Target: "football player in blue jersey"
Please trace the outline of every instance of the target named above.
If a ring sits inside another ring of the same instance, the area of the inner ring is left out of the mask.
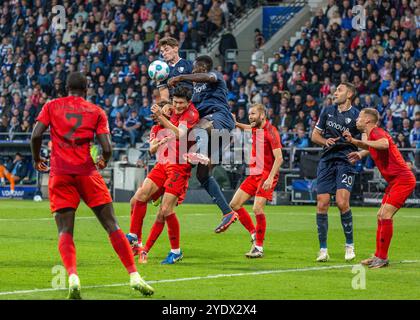
[[[357,147],[345,140],[342,135],[344,131],[348,131],[353,135],[361,136],[356,127],[356,120],[359,114],[359,110],[352,106],[352,102],[356,94],[355,88],[351,83],[345,82],[339,85],[334,94],[333,105],[323,109],[312,135],[312,141],[317,144],[323,146],[322,156],[318,165],[317,174],[317,218],[318,236],[320,244],[320,250],[316,261],[325,262],[329,260],[327,247],[328,215],[327,215],[330,204],[330,199],[331,195],[335,195],[335,199],[337,206],[341,213],[341,221],[345,236],[346,241],[345,248],[345,261],[352,261],[355,257],[353,234],[353,224],[352,213],[350,207],[350,195],[355,179],[355,171],[353,166],[349,161],[347,157],[349,153],[357,151]]]
[[[169,79],[168,86],[173,87],[182,82],[188,81],[194,83],[194,88],[192,100],[200,115],[200,121],[195,128],[199,128],[206,131],[210,138],[214,129],[222,131],[229,132],[235,128],[235,122],[229,108],[227,96],[228,90],[222,74],[213,70],[213,62],[211,57],[204,55],[196,58],[192,74],[183,74]],[[222,222],[216,227],[215,232],[218,233],[225,231],[238,217],[237,213],[230,207],[223,194],[220,187],[215,179],[211,174],[213,165],[200,154],[190,153],[188,156],[190,162],[197,163],[197,177],[199,181],[215,202],[223,213]],[[207,150],[212,154],[210,139],[208,147],[199,146],[200,151]],[[196,144],[201,144],[199,140]]]
[[[167,84],[168,79],[184,74],[191,74],[193,69],[193,64],[191,61],[184,59],[179,56],[179,45],[178,41],[174,38],[170,37],[163,37],[159,42],[160,52],[164,60],[168,65],[170,70],[168,78],[164,81],[160,82],[157,86],[159,90],[161,100],[165,101],[169,101],[171,96],[170,91]],[[180,85],[187,87],[192,91],[193,87],[193,83],[183,81]]]

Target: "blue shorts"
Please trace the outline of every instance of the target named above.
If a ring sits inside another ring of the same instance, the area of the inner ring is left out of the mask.
[[[202,117],[210,121],[212,121],[213,127],[214,129],[218,129],[220,130],[225,129],[229,131],[233,130],[235,127],[235,123],[233,117],[231,113],[227,111],[217,111],[215,112]]]
[[[337,159],[323,160],[321,159],[318,165],[317,172],[317,194],[335,194],[338,189],[345,189],[351,192],[355,181],[355,170],[353,165],[344,160]]]

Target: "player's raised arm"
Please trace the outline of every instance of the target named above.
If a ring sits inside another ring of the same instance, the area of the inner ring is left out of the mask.
[[[213,83],[217,82],[217,77],[215,74],[211,73],[196,73],[194,74],[181,75],[170,79],[169,78],[168,85],[174,87],[180,82],[185,81],[195,82],[198,83]]]

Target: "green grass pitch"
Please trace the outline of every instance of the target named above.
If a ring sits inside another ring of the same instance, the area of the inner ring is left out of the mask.
[[[183,205],[177,209],[181,227],[181,245],[184,252],[184,260],[175,265],[165,266],[159,265],[169,250],[169,245],[166,228],[150,253],[148,265],[139,265],[140,274],[155,287],[154,299],[420,299],[420,252],[418,246],[420,242],[420,213],[418,209],[402,209],[395,218],[393,239],[390,252],[391,267],[375,270],[362,269],[352,270],[354,265],[374,252],[377,208],[353,208],[357,260],[351,264],[344,261],[344,237],[337,209],[331,209],[329,217],[329,251],[331,259],[328,263],[315,263],[318,246],[314,212],[315,208],[311,206],[268,206],[266,210],[267,218],[267,229],[264,259],[247,260],[244,255],[250,248],[249,236],[240,223],[236,223],[225,233],[216,235],[213,231],[221,216],[216,205]],[[0,299],[64,299],[68,293],[64,290],[53,290],[51,285],[54,275],[51,268],[62,263],[57,248],[57,236],[55,223],[50,215],[48,202],[41,202],[0,200]],[[107,235],[86,205],[81,205],[77,214],[75,233],[79,274],[82,286],[83,299],[145,299],[128,288],[128,276],[109,243]],[[115,208],[121,228],[127,232],[129,224],[129,204],[116,203]],[[155,216],[156,208],[149,204],[144,230],[147,235]],[[365,289],[354,289],[352,283],[361,284],[360,279],[365,273]]]

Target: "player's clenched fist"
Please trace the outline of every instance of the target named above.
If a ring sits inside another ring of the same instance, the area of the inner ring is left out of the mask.
[[[350,132],[348,131],[344,131],[343,133],[343,137],[344,137],[346,141],[351,143],[353,142],[353,138]]]
[[[168,80],[168,86],[173,87],[175,87],[181,80],[182,79],[178,76],[177,76],[175,77],[174,77]]]
[[[105,161],[105,160],[102,156],[98,156],[97,160],[96,165],[98,168],[98,169],[103,170],[107,165],[107,161]]]
[[[47,165],[47,160],[43,158],[42,158],[35,160],[35,168],[37,171],[44,172],[48,171],[49,169]]]
[[[151,109],[152,113],[156,116],[159,117],[162,113],[161,108],[156,104],[152,106]]]
[[[273,184],[273,180],[275,179],[271,178],[268,178],[263,184],[262,188],[267,191],[267,190],[271,189],[271,188]]]

